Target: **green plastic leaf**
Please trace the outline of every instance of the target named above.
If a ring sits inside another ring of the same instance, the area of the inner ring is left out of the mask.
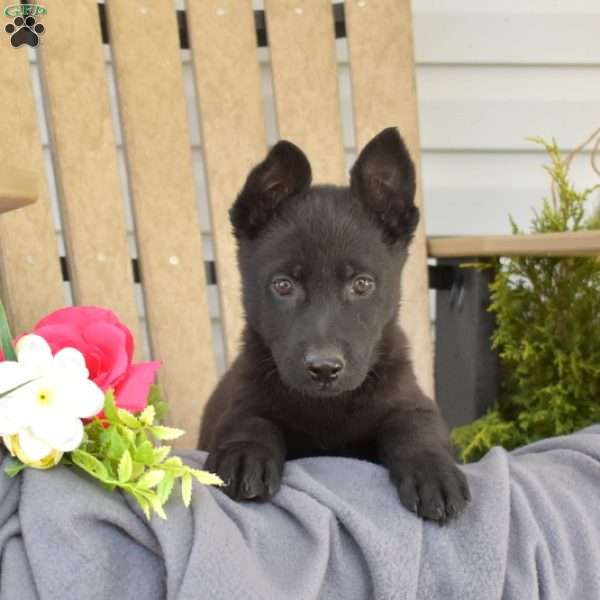
[[[172,467],[182,467],[183,464],[181,458],[177,456],[173,456],[164,461],[164,465]]]
[[[165,504],[169,498],[172,492],[174,485],[175,477],[170,473],[165,473],[164,477],[157,487],[157,496],[161,504]]]
[[[112,482],[118,480],[118,476],[117,472],[118,468],[118,461],[115,461],[108,458],[104,458],[103,463],[108,471],[109,477]]]
[[[151,504],[150,500],[142,494],[135,490],[136,489],[132,489],[128,491],[138,503],[142,509],[147,519],[150,520],[151,514],[150,512]]]
[[[126,450],[123,455],[119,463],[118,468],[118,476],[119,482],[124,483],[128,482],[131,479],[133,466],[131,456],[128,450]]]
[[[115,490],[116,486],[114,483],[108,483],[104,481],[101,481],[100,483],[107,491],[112,492]]]
[[[4,307],[0,301],[0,347],[2,350],[5,360],[12,361],[16,361],[17,359],[16,353],[12,343],[12,336],[8,322],[8,319]]]
[[[117,430],[112,426],[108,431],[109,444],[106,453],[107,453],[107,457],[113,460],[119,461],[128,447],[127,440],[120,436]]]
[[[171,446],[160,446],[153,449],[154,464],[158,464],[165,460],[169,454],[171,450]]]
[[[161,519],[166,520],[167,516],[164,510],[162,505],[157,497],[154,497],[151,501],[151,506],[154,511]]]
[[[137,461],[133,461],[132,464],[132,469],[131,480],[136,480],[144,473],[146,466],[142,463]]]
[[[204,485],[213,485],[220,486],[225,485],[223,481],[219,476],[208,471],[201,470],[195,469],[189,469],[190,472],[197,481]]]
[[[179,438],[180,436],[184,434],[183,430],[175,428],[163,426],[155,426],[150,428],[151,433],[158,439],[165,440],[171,440]]]
[[[141,446],[144,442],[149,441],[149,440],[148,436],[144,430],[145,429],[139,429],[136,434],[135,439],[135,445],[137,446]]]
[[[182,477],[181,482],[181,493],[183,502],[187,509],[190,505],[192,493],[192,477],[190,473],[186,472]]]
[[[155,406],[159,402],[161,401],[161,397],[159,387],[157,384],[152,384],[150,387],[147,399],[147,404]]]
[[[144,425],[150,426],[153,425],[155,419],[156,413],[155,407],[149,404],[142,412],[138,417],[141,423]]]
[[[114,392],[111,388],[105,393],[104,409],[104,413],[107,419],[112,422],[116,422],[118,419],[115,402],[114,396]]]
[[[102,480],[106,480],[109,479],[109,475],[105,465],[97,458],[91,454],[80,449],[76,449],[71,453],[73,462],[78,466],[94,476]]]
[[[162,481],[165,476],[165,472],[161,470],[155,470],[151,470],[142,475],[138,481],[136,482],[136,486],[143,489],[148,489],[152,488],[156,486]]]
[[[4,468],[5,474],[10,477],[14,477],[24,469],[26,468],[26,465],[20,461],[14,458],[10,458]]]
[[[140,424],[134,415],[132,415],[129,411],[122,409],[117,408],[117,412],[118,418],[123,424],[132,429],[138,429],[140,426]]]
[[[151,465],[155,463],[155,455],[153,447],[150,441],[144,441],[136,450],[135,455],[135,459],[146,465]]]
[[[135,446],[135,432],[133,431],[129,428],[125,426],[120,426],[119,428],[119,432],[122,437],[126,440],[126,442],[132,446]]]
[[[168,404],[162,400],[159,386],[155,384],[151,386],[148,397],[148,405],[153,406],[156,412],[155,416],[156,420],[161,421],[165,417],[168,412]]]
[[[97,431],[95,427],[89,424],[86,429],[84,427],[84,431],[87,435],[89,441],[91,431],[94,431],[93,438],[98,440],[101,448],[104,449],[108,448],[110,444],[112,435],[114,431],[114,427],[109,427],[101,431]]]

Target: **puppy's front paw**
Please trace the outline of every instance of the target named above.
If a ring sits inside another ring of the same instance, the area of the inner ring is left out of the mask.
[[[271,498],[280,488],[283,469],[282,461],[275,457],[267,447],[259,443],[253,442],[230,442],[210,453],[205,464],[205,469],[217,473],[226,484],[221,489],[231,498],[235,500],[249,500],[253,499],[265,501]]]
[[[396,487],[401,501],[404,506],[422,518],[442,523],[461,514],[471,498],[468,484],[465,476],[449,456],[442,453],[425,453],[412,457],[401,464],[395,465],[390,471],[390,476]]]

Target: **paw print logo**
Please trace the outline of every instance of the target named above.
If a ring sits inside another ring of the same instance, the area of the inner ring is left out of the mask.
[[[7,34],[11,35],[10,41],[12,46],[16,48],[24,44],[35,47],[39,44],[39,36],[43,33],[45,29],[43,25],[39,23],[36,24],[36,19],[32,16],[22,17],[17,15],[12,22],[5,26],[5,30]]]

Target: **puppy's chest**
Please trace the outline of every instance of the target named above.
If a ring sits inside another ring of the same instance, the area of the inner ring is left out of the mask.
[[[372,456],[375,439],[377,420],[375,415],[366,409],[358,410],[350,406],[323,405],[316,407],[312,406],[294,407],[273,416],[284,434],[289,458],[297,458],[306,456],[335,455],[350,456],[373,460]]]

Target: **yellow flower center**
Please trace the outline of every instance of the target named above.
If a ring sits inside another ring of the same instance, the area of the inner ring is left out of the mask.
[[[47,407],[51,404],[52,400],[52,390],[43,389],[38,392],[37,397],[37,401],[39,405],[43,407]]]

